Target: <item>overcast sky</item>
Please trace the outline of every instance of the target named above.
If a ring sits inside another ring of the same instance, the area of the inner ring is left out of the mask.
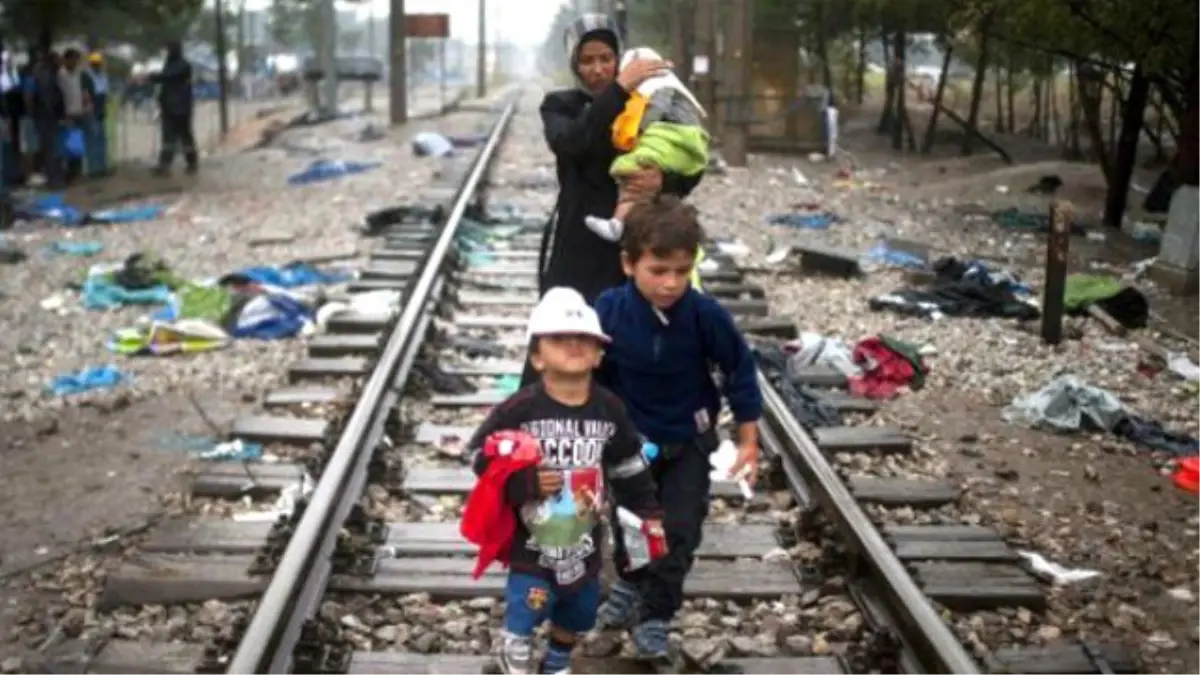
[[[506,41],[529,46],[540,45],[544,40],[550,25],[563,0],[487,0],[487,28],[489,38],[493,41]],[[478,33],[478,0],[405,0],[405,13],[443,12],[450,14],[451,36],[474,42]],[[337,2],[338,10],[354,10],[364,17],[373,11],[378,19],[386,17],[390,10],[390,0],[370,0],[356,4]],[[246,0],[247,9],[265,9],[271,4],[269,0]],[[237,0],[225,0],[228,6],[237,4]]]

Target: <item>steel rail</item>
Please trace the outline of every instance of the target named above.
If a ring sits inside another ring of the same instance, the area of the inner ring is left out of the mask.
[[[344,514],[341,507],[355,502],[360,494],[350,489],[355,484],[361,487],[369,459],[378,440],[388,414],[383,404],[394,389],[399,369],[408,370],[416,350],[420,341],[419,328],[428,325],[428,300],[441,280],[442,268],[465,213],[487,171],[514,114],[517,100],[514,95],[502,110],[462,184],[437,239],[424,260],[415,284],[408,290],[406,302],[369,377],[300,520],[226,670],[228,674],[291,673],[294,648],[304,623],[314,608],[300,601],[318,599],[330,574],[330,560]]]
[[[802,491],[815,498],[834,519],[850,545],[874,575],[871,579],[882,593],[891,617],[896,620],[899,636],[911,650],[924,672],[972,675],[981,672],[978,664],[967,652],[911,577],[813,440],[788,409],[786,403],[760,371],[757,376],[764,403],[765,442],[775,445],[793,489]],[[801,475],[804,483],[797,484]]]

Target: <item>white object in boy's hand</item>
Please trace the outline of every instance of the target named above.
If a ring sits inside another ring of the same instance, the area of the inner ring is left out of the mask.
[[[721,442],[716,451],[710,455],[710,465],[712,469],[709,476],[713,480],[732,480],[736,482],[745,499],[752,499],[754,494],[745,478],[749,470],[748,466],[744,468],[736,475],[731,475],[731,470],[738,458],[738,448],[733,441],[726,439]]]
[[[622,236],[623,230],[623,222],[615,218],[603,218],[595,216],[585,216],[585,223],[588,228],[603,239],[610,242],[618,242]]]

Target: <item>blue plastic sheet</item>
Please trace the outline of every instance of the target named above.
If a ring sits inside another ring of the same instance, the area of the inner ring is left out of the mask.
[[[837,219],[836,215],[828,212],[816,212],[814,213],[787,213],[768,216],[767,222],[772,225],[780,225],[793,227],[801,229],[822,230],[828,229]]]
[[[103,243],[96,241],[75,241],[61,240],[50,244],[47,248],[48,252],[53,255],[62,254],[80,257],[89,257],[97,254],[103,250]]]
[[[143,205],[120,208],[100,210],[89,213],[85,219],[89,222],[100,224],[118,224],[147,221],[157,219],[165,213],[166,207],[159,205]]]
[[[165,207],[160,205],[146,205],[99,210],[89,213],[65,203],[62,193],[49,193],[37,196],[28,201],[15,205],[14,213],[17,218],[36,220],[43,219],[57,221],[67,225],[75,226],[89,223],[102,224],[115,224],[137,222],[158,219],[165,211]]]
[[[123,382],[125,378],[117,367],[113,365],[108,365],[97,367],[89,367],[77,372],[55,377],[47,388],[53,395],[62,396],[72,395],[94,390],[112,388]]]
[[[879,242],[863,256],[866,262],[913,269],[921,269],[926,267],[926,261],[921,257],[908,252],[891,249],[886,242]]]
[[[83,211],[67,205],[63,199],[63,195],[58,192],[35,196],[31,201],[17,204],[14,209],[16,217],[35,220],[40,219],[54,220],[70,225],[83,224],[86,215]]]
[[[382,166],[380,162],[364,163],[349,161],[319,159],[314,161],[304,170],[288,177],[287,181],[290,186],[302,186],[366,172]]]
[[[293,263],[285,266],[258,266],[249,268],[236,272],[230,276],[239,277],[244,277],[253,282],[283,288],[292,288],[316,284],[331,284],[345,282],[353,277],[349,273],[324,271],[306,263]]]

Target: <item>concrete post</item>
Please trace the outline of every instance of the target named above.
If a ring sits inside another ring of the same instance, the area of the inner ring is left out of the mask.
[[[1200,273],[1200,187],[1185,185],[1176,190],[1171,200],[1167,221],[1156,262],[1149,271],[1150,277],[1176,295],[1193,295],[1197,293]]]

